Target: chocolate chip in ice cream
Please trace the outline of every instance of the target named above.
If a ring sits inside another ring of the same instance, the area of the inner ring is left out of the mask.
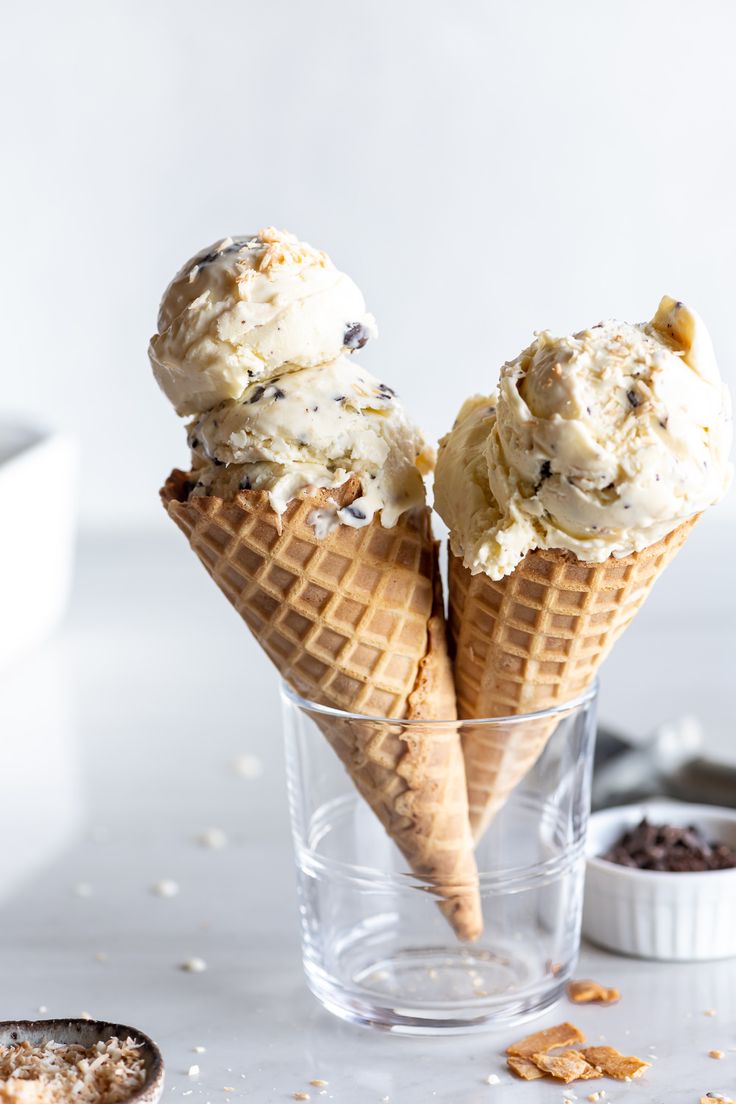
[[[199,269],[208,265],[220,257],[242,249],[247,243],[249,239],[244,237],[236,237],[225,244],[224,242],[215,248],[211,249],[202,256],[196,258],[196,268]]]
[[[549,459],[545,459],[541,465],[538,480],[534,487],[534,493],[537,494],[545,480],[549,478],[552,474],[551,467],[551,463]]]
[[[364,325],[358,322],[348,323],[345,331],[343,341],[345,347],[352,350],[363,348],[369,340],[370,334]]]

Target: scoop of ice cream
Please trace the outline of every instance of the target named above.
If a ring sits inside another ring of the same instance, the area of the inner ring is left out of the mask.
[[[293,235],[267,227],[254,236],[228,238],[202,251],[185,264],[166,290],[159,310],[158,333],[150,340],[149,355],[157,381],[180,415],[200,413],[227,399],[239,399],[251,382],[268,380],[288,363],[307,368],[335,359],[340,353],[362,347],[376,331],[373,317],[367,313],[362,294],[350,278],[338,270],[325,253],[297,240]]]
[[[338,487],[354,473],[361,478],[362,496],[338,512],[334,520],[354,526],[366,525],[379,511],[383,526],[392,527],[403,511],[424,505],[425,497],[422,475],[431,468],[432,456],[419,431],[408,420],[392,389],[379,381],[350,358],[344,356],[317,368],[289,369],[263,383],[252,383],[237,402],[228,401],[192,421],[188,433],[197,479],[193,494],[209,494],[228,499],[242,489],[267,490],[274,510],[282,514],[290,500],[306,487]]]
[[[473,573],[484,572],[496,580],[506,576],[531,548],[565,548],[583,560],[599,563],[610,556],[622,557],[653,544],[690,517],[717,501],[727,489],[731,471],[728,459],[732,436],[730,398],[720,378],[710,338],[701,318],[683,304],[665,296],[651,322],[637,325],[609,321],[560,339],[543,331],[521,355],[503,366],[498,388],[491,396],[470,398],[463,406],[451,432],[441,441],[435,484],[435,505],[450,529],[451,546]]]

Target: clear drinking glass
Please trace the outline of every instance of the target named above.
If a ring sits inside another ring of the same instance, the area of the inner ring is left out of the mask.
[[[285,685],[281,686],[290,806],[296,857],[305,972],[310,989],[327,1009],[343,1019],[407,1034],[439,1034],[475,1031],[520,1021],[544,1010],[559,998],[575,966],[579,947],[584,873],[584,853],[595,730],[596,686],[567,704],[541,713],[483,720],[422,722],[390,721],[344,713],[304,701]],[[400,738],[420,726],[424,734],[451,725],[464,739],[482,737],[512,759],[526,753],[541,733],[543,750],[495,816],[476,848],[484,931],[475,943],[460,942],[442,913],[430,881],[416,876],[357,789],[320,727],[327,730],[336,722],[365,739],[389,724]]]

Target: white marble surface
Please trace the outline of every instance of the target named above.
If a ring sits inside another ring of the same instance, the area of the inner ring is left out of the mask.
[[[192,1104],[238,1099],[261,1102],[287,1101],[296,1090],[342,1104],[425,1104],[481,1104],[488,1101],[545,1104],[573,1096],[558,1083],[514,1083],[504,1069],[502,1050],[517,1031],[435,1041],[394,1038],[341,1024],[319,1008],[303,984],[278,720],[276,682],[262,656],[172,528],[155,534],[121,535],[83,541],[73,608],[64,630],[47,647],[0,674],[0,822],[4,853],[0,869],[0,1018],[91,1014],[140,1026],[161,1044],[168,1069],[167,1100],[190,1093]],[[625,1051],[652,1058],[652,1067],[640,1083],[597,1082],[573,1087],[579,1100],[605,1086],[607,1101],[690,1103],[709,1091],[736,1095],[736,962],[676,966],[625,960],[585,947],[579,973],[620,987],[624,997],[617,1007],[576,1009],[564,1003],[537,1022],[542,1026],[571,1017],[595,1043],[601,1037]],[[726,587],[727,565],[713,554],[723,535],[704,525],[664,579],[606,672],[601,708],[605,718],[643,733],[663,717],[694,710],[706,720],[709,742],[728,751],[734,720],[732,698],[736,597]],[[232,770],[232,760],[247,751],[263,762],[263,777],[248,781]],[[221,850],[206,850],[194,838],[210,825],[225,830],[230,844]],[[181,892],[173,898],[157,897],[150,888],[163,879],[175,879]],[[177,968],[194,955],[205,959],[209,969],[196,975]],[[314,1077],[329,1081],[324,1094],[307,1083]],[[707,1057],[713,1047],[727,1052],[722,1062]],[[201,1067],[198,1079],[186,1075],[193,1063]]]

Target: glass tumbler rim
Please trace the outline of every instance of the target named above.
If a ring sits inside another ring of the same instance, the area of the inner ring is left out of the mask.
[[[317,703],[301,696],[282,678],[280,685],[281,697],[302,711],[340,719],[375,724],[387,724],[409,728],[413,727],[425,728],[429,725],[443,727],[463,725],[484,726],[491,727],[501,725],[505,727],[524,724],[530,721],[559,716],[579,709],[595,699],[598,691],[599,681],[597,676],[582,692],[574,697],[556,705],[542,710],[518,714],[479,718],[433,719],[430,718],[414,719],[384,717],[347,711]]]

